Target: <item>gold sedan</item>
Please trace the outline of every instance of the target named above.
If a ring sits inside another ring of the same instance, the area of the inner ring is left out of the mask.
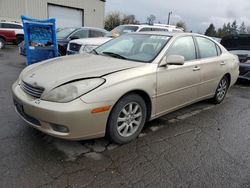
[[[104,44],[89,54],[61,57],[35,64],[24,69],[12,88],[15,107],[19,115],[31,126],[47,134],[64,139],[79,140],[108,136],[114,142],[121,144],[129,142],[138,136],[146,122],[191,104],[205,99],[212,98],[214,103],[221,103],[226,95],[228,88],[236,82],[239,74],[239,61],[237,57],[231,54],[216,41],[202,35],[186,33],[175,33],[153,32],[151,33],[132,33],[119,37]]]

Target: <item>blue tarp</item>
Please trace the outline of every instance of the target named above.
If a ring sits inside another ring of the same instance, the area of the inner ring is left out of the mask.
[[[26,54],[27,62],[26,60],[27,65],[28,65],[52,58],[57,57],[58,53],[58,49],[57,45],[56,34],[55,19],[51,19],[43,20],[34,19],[23,16],[21,16],[22,22],[23,22],[24,34],[25,42]]]

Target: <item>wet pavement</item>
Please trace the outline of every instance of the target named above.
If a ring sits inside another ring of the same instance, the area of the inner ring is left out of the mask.
[[[250,83],[244,83],[238,84],[231,89],[223,103],[215,106],[208,101],[198,103],[148,123],[138,139],[126,145],[120,146],[111,143],[105,139],[76,142],[71,142],[53,138],[43,134],[31,128],[17,116],[13,108],[10,88],[12,83],[16,80],[20,72],[25,66],[25,59],[18,55],[17,47],[8,46],[0,52],[0,152],[0,187],[87,187],[199,187],[250,188]]]

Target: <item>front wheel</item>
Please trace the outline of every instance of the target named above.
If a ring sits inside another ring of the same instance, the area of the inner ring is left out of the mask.
[[[229,86],[229,81],[227,77],[225,76],[224,76],[219,83],[219,84],[217,88],[214,96],[213,101],[216,104],[220,104],[224,99],[227,93]]]
[[[107,129],[107,135],[111,140],[112,141],[118,144],[124,144],[129,142],[136,138],[140,133],[145,123],[147,114],[146,106],[145,102],[139,95],[135,94],[130,94],[120,99],[111,112],[108,122]]]

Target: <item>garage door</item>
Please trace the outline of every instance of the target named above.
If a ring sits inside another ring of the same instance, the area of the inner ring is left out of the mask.
[[[83,26],[83,10],[76,9],[53,5],[48,5],[48,14],[49,18],[56,18],[56,24],[57,28],[72,27],[79,27]]]

